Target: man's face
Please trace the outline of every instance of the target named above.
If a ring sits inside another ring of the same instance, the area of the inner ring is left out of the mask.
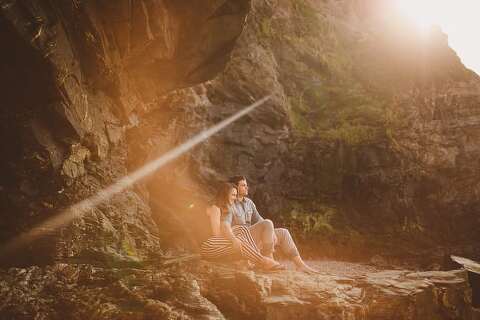
[[[246,180],[240,180],[238,183],[237,188],[238,186],[238,197],[244,197],[248,195],[248,185]]]

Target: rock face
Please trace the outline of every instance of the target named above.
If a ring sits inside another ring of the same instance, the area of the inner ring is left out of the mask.
[[[32,267],[25,269],[11,269],[0,274],[0,295],[2,302],[0,309],[0,319],[129,319],[224,319],[217,307],[200,295],[200,289],[196,280],[191,277],[173,273],[134,269],[113,269],[95,268],[90,265],[58,264],[44,268]]]
[[[127,153],[125,131],[138,123],[140,115],[148,110],[160,93],[209,79],[222,69],[235,40],[241,32],[248,9],[248,1],[191,1],[187,4],[174,1],[116,1],[83,1],[38,3],[34,1],[0,1],[0,41],[9,47],[0,54],[2,98],[0,135],[2,139],[1,151],[4,156],[0,164],[0,216],[0,242],[4,244],[71,205],[94,194],[127,173]],[[146,196],[130,189],[84,214],[63,230],[43,228],[44,234],[40,239],[30,239],[23,253],[2,254],[2,265],[24,265],[48,263],[54,260],[71,258],[108,263],[139,261],[160,251],[157,226],[152,219]]]
[[[201,287],[206,297],[219,306],[220,310],[230,319],[402,319],[472,319],[471,290],[468,284],[465,271],[433,272],[411,272],[404,270],[388,270],[376,272],[369,272],[352,275],[340,275],[336,272],[313,276],[309,276],[292,271],[273,274],[256,274],[250,271],[233,271],[209,266],[205,266],[209,269],[208,274],[214,273],[201,281]]]
[[[135,168],[264,95],[273,94],[269,102],[149,180],[147,188],[139,187],[84,216],[63,232],[51,231],[44,241],[38,241],[29,252],[44,252],[18,264],[43,263],[59,258],[84,256],[107,261],[109,257],[138,260],[160,250],[158,236],[173,245],[193,247],[206,200],[213,192],[215,182],[238,172],[249,176],[252,194],[263,214],[292,229],[299,240],[320,244],[327,255],[372,255],[387,244],[413,255],[420,241],[427,248],[438,245],[465,248],[478,240],[478,161],[480,152],[477,145],[479,90],[478,77],[464,68],[440,31],[434,29],[427,40],[416,37],[400,38],[411,26],[397,18],[379,16],[374,3],[362,6],[356,2],[277,1],[222,1],[181,3],[169,1],[107,3],[103,1],[41,4],[9,2],[2,5],[2,42],[10,43],[13,50],[2,52],[2,87],[7,88],[1,113],[4,160],[1,164],[1,239],[5,242],[71,204],[90,195]],[[160,232],[149,214],[152,207]]]
[[[191,88],[170,93],[161,101],[163,116],[148,118],[140,136],[150,136],[153,145],[174,145],[233,113],[256,99],[272,93],[272,98],[267,104],[195,149],[191,157],[179,161],[173,170],[157,175],[149,187],[157,202],[171,204],[151,207],[163,220],[194,221],[196,216],[202,216],[202,210],[186,209],[188,203],[203,203],[217,180],[240,173],[249,177],[252,196],[263,215],[294,230],[298,240],[305,240],[327,255],[354,257],[370,256],[380,251],[400,255],[422,257],[417,252],[420,247],[425,249],[440,246],[439,263],[452,251],[459,250],[471,256],[478,256],[473,244],[478,242],[479,204],[478,187],[480,150],[475,142],[479,132],[479,77],[464,67],[440,30],[432,29],[428,36],[420,36],[413,27],[377,2],[362,4],[356,1],[253,1],[245,32],[240,36],[224,71],[212,81]],[[178,195],[178,199],[160,189],[158,185],[166,185]],[[192,231],[190,222],[181,226]],[[145,160],[152,151],[143,150]]]
[[[76,264],[57,264],[43,268],[33,267],[23,269],[13,268],[0,274],[0,319],[104,319],[250,319],[391,319],[414,320],[472,319],[471,292],[464,270],[444,272],[413,272],[405,270],[376,271],[354,265],[354,272],[333,270],[314,276],[292,271],[287,271],[269,274],[204,263],[189,266],[188,272],[178,273],[183,268],[165,268],[161,271],[150,269],[112,268],[108,269]],[[342,263],[336,263],[335,268],[341,267]]]

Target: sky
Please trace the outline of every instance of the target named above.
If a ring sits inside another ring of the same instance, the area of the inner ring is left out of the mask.
[[[394,0],[395,4],[401,12],[416,23],[421,28],[427,28],[433,25],[438,25],[448,36],[450,48],[454,49],[466,67],[474,71],[480,75],[480,0]]]

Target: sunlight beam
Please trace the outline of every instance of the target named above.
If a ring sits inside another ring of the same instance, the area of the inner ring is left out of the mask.
[[[110,199],[116,194],[121,192],[130,186],[154,172],[166,164],[182,155],[194,147],[255,109],[266,102],[271,96],[269,95],[262,98],[249,106],[227,118],[212,127],[197,134],[182,144],[167,152],[158,158],[146,164],[142,167],[107,187],[99,191],[94,195],[71,206],[65,210],[60,212],[44,222],[21,234],[0,248],[0,256],[10,253],[24,246],[45,234],[49,233],[66,225],[76,218],[83,216],[87,211],[91,210],[100,204]]]

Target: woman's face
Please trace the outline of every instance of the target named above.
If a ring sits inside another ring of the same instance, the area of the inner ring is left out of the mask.
[[[237,197],[237,190],[236,188],[232,188],[230,191],[228,199],[230,205],[232,205],[236,199]]]

